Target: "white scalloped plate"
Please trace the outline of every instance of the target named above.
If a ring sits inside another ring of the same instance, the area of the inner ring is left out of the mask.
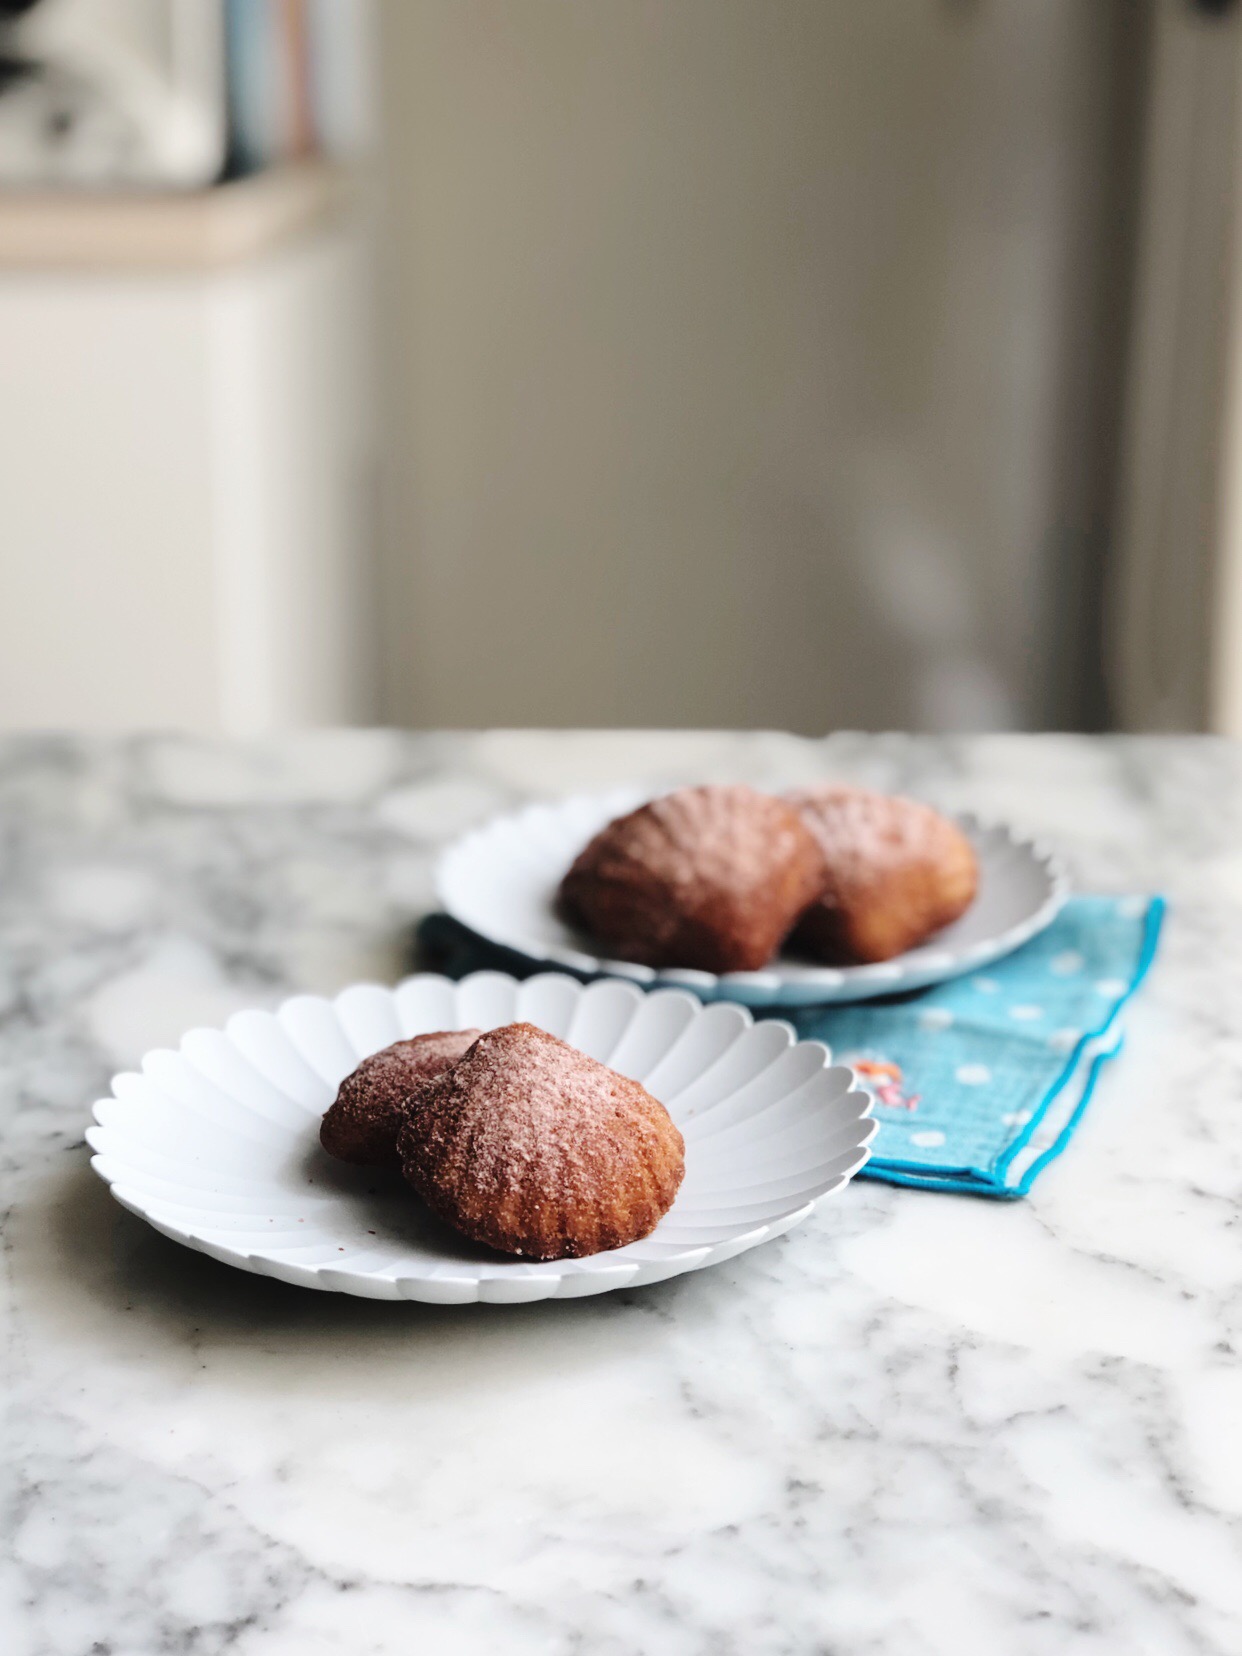
[[[332,1000],[298,996],[273,1013],[252,1010],[233,1017],[224,1029],[188,1032],[178,1049],[150,1052],[138,1072],[118,1075],[87,1133],[94,1168],[120,1202],[165,1234],[228,1264],[300,1285],[370,1297],[452,1304],[582,1296],[655,1282],[719,1262],[791,1229],[863,1167],[875,1129],[868,1097],[819,1042],[798,1042],[788,1024],[755,1022],[744,1008],[723,1004],[705,1007],[683,990],[643,993],[629,984],[544,974],[521,983],[500,973],[478,973],[457,984],[433,974],[411,977],[392,990],[369,984],[351,987]],[[519,1020],[532,1021],[643,1084],[667,1106],[686,1139],[686,1176],[674,1205],[650,1236],[625,1248],[574,1261],[527,1263],[477,1247],[434,1219],[398,1176],[334,1163],[318,1146],[319,1122],[342,1080],[364,1056],[397,1039],[433,1029],[496,1026]]]
[[[754,1006],[793,1006],[855,1001],[922,988],[981,967],[1015,950],[1050,924],[1068,895],[1068,880],[1059,858],[1003,825],[985,825],[969,814],[956,818],[976,849],[980,870],[980,890],[966,915],[921,947],[879,965],[833,968],[782,955],[763,971],[717,975],[695,970],[657,969],[592,954],[590,939],[566,926],[554,906],[558,884],[575,856],[603,825],[643,802],[644,794],[627,790],[606,795],[580,795],[497,818],[455,841],[441,857],[436,873],[437,900],[447,913],[480,936],[534,961],[588,977],[607,975],[646,985],[674,985],[692,990],[704,1002],[726,999]]]

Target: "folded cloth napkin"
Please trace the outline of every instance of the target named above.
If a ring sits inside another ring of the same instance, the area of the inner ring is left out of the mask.
[[[1121,1048],[1120,1014],[1154,957],[1164,908],[1162,899],[1079,897],[1068,902],[1052,925],[1020,950],[984,969],[900,999],[786,1012],[801,1037],[827,1041],[839,1061],[852,1065],[875,1100],[875,1114],[881,1125],[866,1174],[890,1182],[1003,1197],[1023,1196],[1044,1167],[1066,1147],[1085,1110],[1101,1068]]]
[[[1044,1168],[1066,1148],[1084,1112],[1103,1064],[1121,1049],[1120,1011],[1145,975],[1156,949],[1165,905],[1159,897],[1078,897],[1069,901],[1049,928],[1018,951],[980,971],[904,997],[842,1005],[757,1011],[792,1023],[800,1037],[827,1042],[837,1059],[854,1067],[873,1099],[880,1129],[863,1175],[897,1184],[1007,1198],[1024,1195]],[[526,976],[540,968],[529,960],[485,941],[444,915],[431,915],[419,927],[424,963],[455,977],[488,965]]]

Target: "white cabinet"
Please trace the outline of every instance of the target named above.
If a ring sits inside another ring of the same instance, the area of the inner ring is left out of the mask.
[[[0,727],[172,727],[242,732],[365,719],[373,714],[369,630],[372,442],[365,342],[366,260],[356,216],[330,175],[312,168],[184,198],[82,202],[6,198],[0,206]]]

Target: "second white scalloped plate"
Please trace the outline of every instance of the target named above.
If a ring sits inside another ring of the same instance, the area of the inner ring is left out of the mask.
[[[409,978],[394,989],[358,984],[330,1001],[305,995],[286,1002],[277,1012],[243,1011],[221,1030],[191,1030],[178,1049],[148,1053],[140,1072],[116,1076],[111,1096],[96,1103],[92,1165],[121,1203],[170,1237],[236,1267],[310,1288],[443,1304],[516,1303],[649,1284],[720,1262],[789,1230],[860,1170],[876,1130],[867,1096],[820,1042],[798,1042],[788,1024],[755,1021],[743,1008],[723,1004],[706,1008],[681,990],[644,993],[616,980],[586,985],[562,974],[544,974],[520,983],[501,973],[478,973],[458,983],[431,974]],[[529,1263],[479,1248],[436,1220],[396,1174],[350,1167],[327,1158],[318,1143],[319,1124],[341,1081],[363,1057],[400,1038],[435,1029],[490,1028],[530,1020],[642,1084],[666,1105],[686,1140],[686,1174],[676,1201],[651,1235],[624,1248],[581,1259]]]
[[[694,970],[657,969],[593,954],[589,938],[570,929],[556,911],[555,898],[560,880],[578,852],[603,825],[643,802],[645,794],[627,790],[605,795],[580,795],[497,818],[459,839],[442,855],[436,871],[437,898],[444,911],[480,936],[535,961],[589,977],[602,975],[689,988],[703,1001],[725,999],[753,1006],[794,1006],[855,1001],[914,990],[978,969],[1015,950],[1050,924],[1068,895],[1068,881],[1059,858],[1003,825],[987,825],[966,814],[957,819],[979,856],[980,890],[966,914],[923,946],[882,964],[833,969],[783,955],[762,971],[718,975]]]

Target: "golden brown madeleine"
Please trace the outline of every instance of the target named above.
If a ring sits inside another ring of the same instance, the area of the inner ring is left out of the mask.
[[[960,917],[975,897],[979,877],[974,849],[958,826],[925,804],[899,796],[887,796],[856,787],[824,785],[789,794],[820,843],[827,867],[827,886],[822,896],[802,915],[793,942],[825,962],[872,963],[888,960],[924,942],[935,932]]]
[[[365,1059],[342,1083],[336,1100],[323,1117],[320,1133],[322,1148],[337,1159],[362,1165],[399,1166],[395,1145],[411,1094],[425,1081],[441,1074],[460,1058],[481,1033],[478,1029],[428,1033],[392,1044]]]
[[[437,1215],[472,1239],[507,1253],[538,1259],[577,1257],[618,1248],[649,1234],[672,1203],[685,1171],[683,1138],[662,1105],[643,1088],[533,1025],[521,1022],[485,1033],[455,1067],[422,1087],[398,1140],[404,1175]]]
[[[695,968],[717,973],[757,969],[768,963],[800,913],[823,890],[824,868],[817,842],[795,807],[744,785],[688,787],[651,802],[607,825],[581,852],[561,883],[561,905],[568,918],[585,928],[606,951],[618,957],[651,965]]]

